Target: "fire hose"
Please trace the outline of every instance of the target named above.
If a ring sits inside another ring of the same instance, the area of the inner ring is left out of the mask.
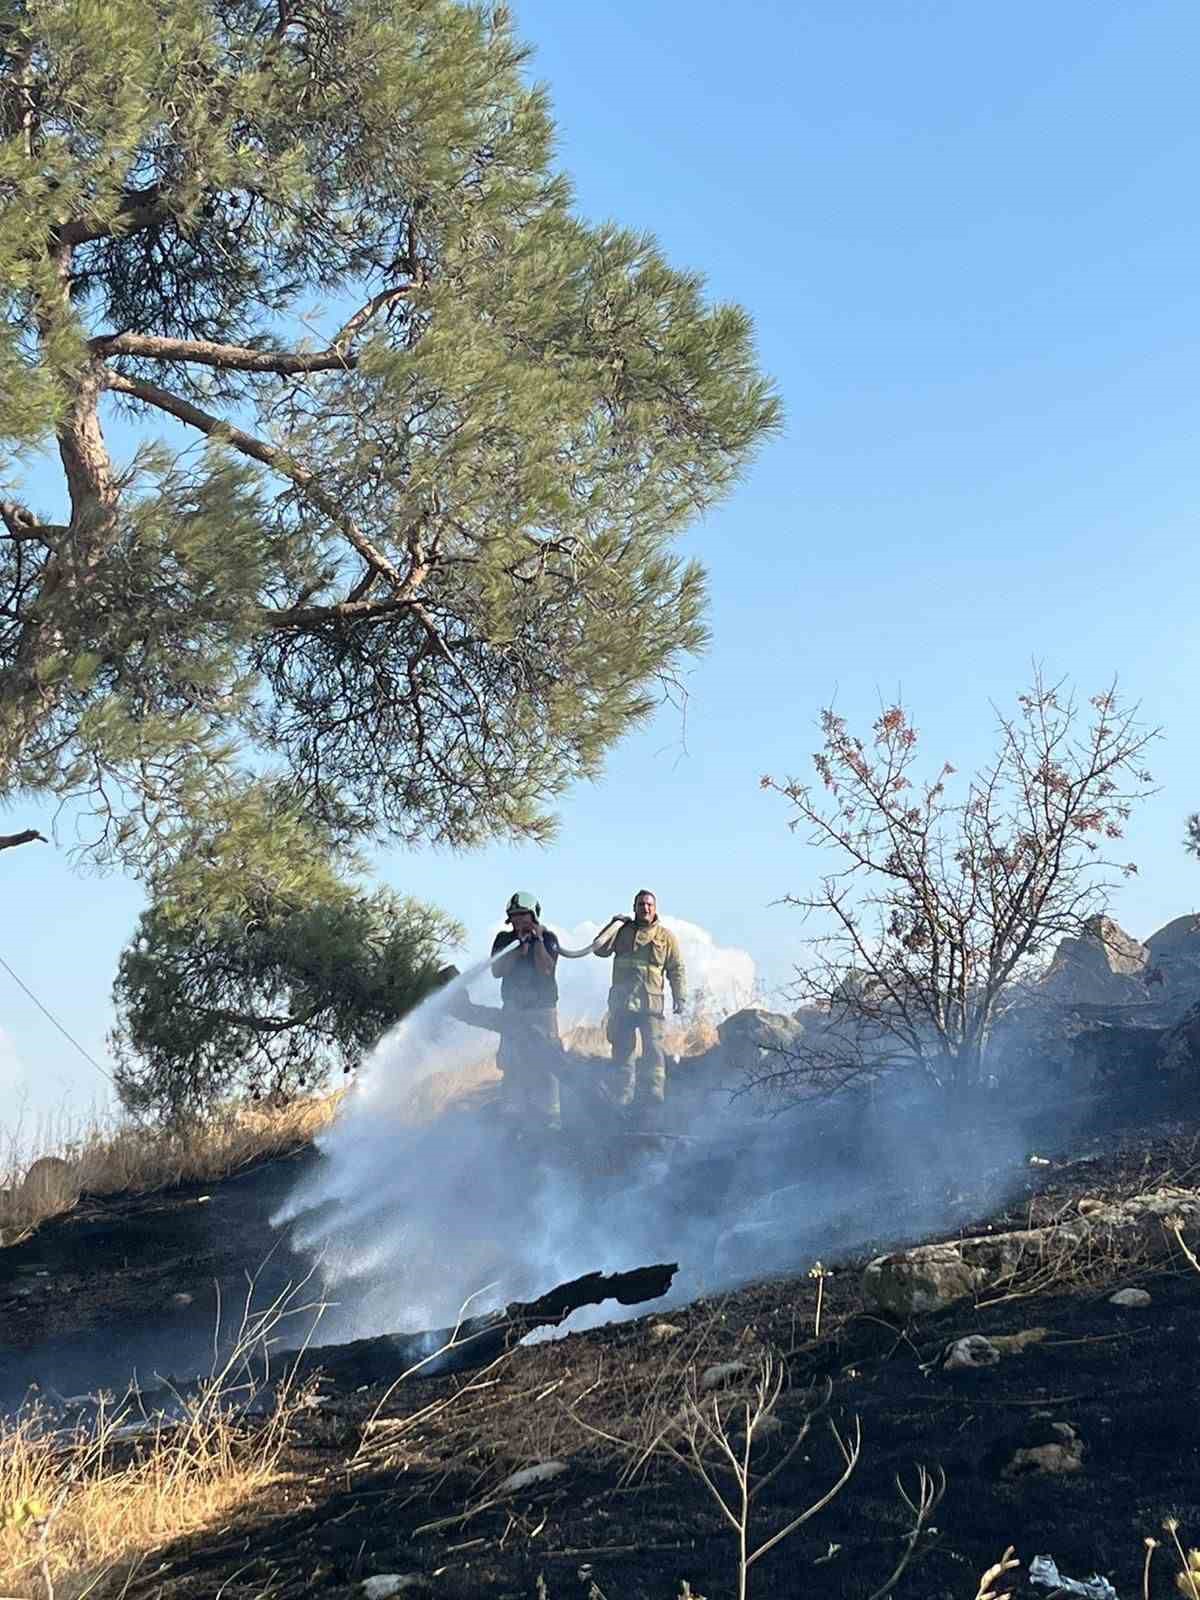
[[[595,953],[598,947],[606,941],[617,927],[632,920],[628,916],[614,915],[608,922],[586,946],[575,950],[569,950],[559,946],[557,953],[563,959],[579,959]],[[511,946],[491,957],[488,965],[492,965],[511,953]]]
[[[577,950],[567,950],[560,947],[558,953],[561,958],[568,959],[578,959],[594,953],[599,945],[603,943],[610,935],[614,928],[630,920],[624,916],[617,915],[610,918],[608,922],[588,945]]]
[[[501,1031],[501,1010],[497,1007],[476,1005],[465,994],[455,998],[450,1014],[469,1025],[495,1032]],[[615,914],[587,945],[575,950],[558,949],[558,956],[567,959],[580,959],[596,952],[597,948],[609,937],[615,928],[631,919]],[[462,975],[456,967],[450,965],[437,974],[436,987],[441,989]],[[471,971],[476,976],[486,967],[491,967],[512,951],[506,949]]]
[[[631,919],[621,915],[614,915],[589,943],[580,949],[570,950],[559,947],[558,955],[565,959],[580,959],[596,952],[597,948],[607,939],[615,929]],[[437,975],[435,987],[442,988],[462,975],[456,966],[446,966]],[[506,949],[471,971],[475,975],[492,966],[512,951]],[[459,1009],[482,1013],[488,1009],[473,1006],[468,1000],[459,1004]],[[490,1026],[486,1022],[479,1020],[475,1025]]]

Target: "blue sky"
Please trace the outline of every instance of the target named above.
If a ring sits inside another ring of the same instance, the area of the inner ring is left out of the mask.
[[[656,887],[662,906],[754,956],[770,1004],[799,954],[800,927],[778,897],[811,884],[821,864],[787,828],[787,809],[757,779],[807,771],[817,709],[832,697],[853,721],[902,692],[934,756],[968,768],[988,751],[994,701],[1012,700],[1036,658],[1090,693],[1114,675],[1166,734],[1150,762],[1161,787],[1130,829],[1129,853],[1142,870],[1113,903],[1120,921],[1141,936],[1200,901],[1200,866],[1182,853],[1183,815],[1200,804],[1194,652],[1200,416],[1200,283],[1195,179],[1200,157],[1194,86],[1200,13],[1192,3],[948,5],[905,0],[749,0],[734,10],[701,0],[608,0],[602,7],[519,0],[515,16],[557,105],[561,154],[585,214],[655,231],[674,262],[706,272],[713,295],[747,305],[788,421],[734,496],[684,540],[712,575],[714,646],[691,675],[686,721],[670,708],[613,754],[603,781],[570,794],[554,847],[380,854],[379,874],[398,888],[446,907],[481,940],[513,887],[532,887],[562,927],[621,910],[639,885]],[[94,1054],[102,1054],[112,973],[141,901],[134,885],[71,874],[61,853],[34,846],[5,855],[0,953]],[[1,1094],[80,1101],[105,1087],[0,970]],[[23,808],[10,825],[47,820]]]

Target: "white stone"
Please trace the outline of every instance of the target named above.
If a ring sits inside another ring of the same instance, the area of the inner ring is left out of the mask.
[[[985,1336],[974,1334],[959,1339],[950,1344],[946,1351],[943,1364],[946,1370],[957,1370],[981,1368],[997,1364],[1001,1359],[1001,1351]]]
[[[701,1391],[709,1391],[723,1385],[733,1378],[747,1373],[750,1369],[747,1363],[738,1361],[713,1364],[703,1372],[700,1382]]]
[[[1143,1289],[1137,1288],[1125,1288],[1114,1293],[1110,1298],[1109,1303],[1120,1307],[1131,1308],[1143,1308],[1151,1304],[1151,1295]]]
[[[382,1574],[363,1579],[363,1591],[368,1600],[388,1600],[408,1590],[423,1586],[425,1580],[418,1575]]]
[[[501,1483],[497,1491],[501,1494],[515,1492],[549,1481],[567,1471],[567,1465],[559,1461],[548,1461],[531,1466],[513,1473]]]

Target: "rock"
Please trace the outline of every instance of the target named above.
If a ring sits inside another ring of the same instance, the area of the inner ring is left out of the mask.
[[[1190,913],[1174,919],[1155,932],[1145,943],[1152,964],[1165,970],[1169,980],[1173,969],[1183,965],[1200,967],[1200,916]]]
[[[1001,1352],[991,1340],[982,1335],[974,1334],[956,1340],[947,1347],[943,1360],[944,1370],[956,1370],[980,1368],[997,1364],[1001,1359]]]
[[[1145,991],[1142,976],[1150,963],[1149,949],[1128,934],[1111,918],[1099,916],[1088,919],[1081,937],[1062,939],[1039,988],[1043,995],[1060,1002],[1090,1004],[1122,1003],[1144,998]]]
[[[831,997],[834,1002],[853,1003],[877,997],[882,989],[879,978],[867,969],[850,968],[831,990]]]
[[[1143,1308],[1149,1306],[1152,1301],[1151,1295],[1143,1289],[1131,1287],[1119,1290],[1109,1297],[1109,1303],[1116,1306],[1126,1308]]]
[[[700,1381],[700,1390],[706,1392],[723,1386],[733,1379],[747,1373],[751,1370],[748,1363],[741,1361],[731,1361],[712,1365],[702,1373]]]
[[[914,1315],[939,1309],[973,1293],[986,1280],[985,1270],[967,1263],[957,1245],[946,1244],[920,1247],[911,1251],[876,1258],[869,1263],[864,1274],[863,1291],[866,1298],[882,1309],[906,1318]]]
[[[656,1343],[667,1342],[681,1336],[684,1330],[677,1326],[666,1322],[659,1322],[652,1325],[649,1329],[649,1338]]]
[[[1014,1335],[994,1335],[987,1337],[978,1334],[965,1336],[947,1345],[941,1358],[944,1370],[960,1370],[994,1365],[1004,1357],[1021,1353],[1030,1346],[1041,1342],[1047,1335],[1047,1329],[1038,1327],[1024,1330]]]
[[[550,1481],[568,1470],[566,1463],[553,1460],[536,1464],[513,1473],[500,1484],[496,1492],[498,1494],[514,1493]]]
[[[1083,1470],[1083,1445],[1075,1429],[1069,1423],[1052,1423],[1049,1428],[1054,1437],[1049,1441],[1018,1449],[1000,1475],[1010,1479],[1031,1473],[1052,1474],[1072,1474]]]
[[[391,1600],[395,1596],[417,1587],[423,1587],[427,1581],[421,1576],[410,1574],[381,1574],[363,1580],[362,1588],[367,1600]]]
[[[1111,1018],[1078,1019],[1065,1045],[1072,1070],[1071,1076],[1081,1090],[1133,1095],[1136,1100],[1157,1083],[1164,1033],[1163,1023],[1148,1016],[1135,1021],[1136,1008],[1123,1006],[1111,1007]]]
[[[702,1052],[680,1058],[668,1058],[668,1079],[671,1098],[685,1096],[694,1103],[704,1100],[724,1108],[730,1088],[743,1081],[747,1072],[795,1048],[804,1035],[804,1025],[785,1015],[755,1008],[745,1008],[722,1021],[717,1027],[717,1042]]]
[[[1042,1326],[1023,1330],[1017,1334],[1008,1336],[992,1335],[991,1341],[1001,1354],[1021,1353],[1030,1346],[1042,1342],[1047,1336],[1048,1330]]]
[[[754,1064],[766,1055],[783,1053],[797,1046],[804,1034],[804,1026],[786,1015],[755,1008],[746,1008],[725,1019],[717,1028],[720,1047],[731,1065]]]
[[[1083,1246],[1100,1253],[1136,1246],[1152,1260],[1169,1254],[1170,1242],[1163,1220],[1179,1215],[1185,1225],[1200,1225],[1200,1192],[1168,1186],[1127,1200],[1104,1204],[1071,1220],[1042,1228],[979,1236],[950,1243],[933,1244],[877,1258],[868,1264],[863,1279],[864,1296],[883,1310],[905,1318],[940,1308],[986,1287],[993,1289],[1034,1271],[1045,1274],[1058,1260],[1069,1261]]]
[[[1149,953],[1147,947],[1127,933],[1112,919],[1105,916],[1090,918],[1086,926],[1086,940],[1098,947],[1105,965],[1110,972],[1119,976],[1136,977],[1146,968]]]
[[[79,1198],[79,1186],[68,1163],[59,1157],[50,1156],[38,1159],[28,1168],[20,1187],[19,1199],[22,1207],[39,1211],[69,1209]]]

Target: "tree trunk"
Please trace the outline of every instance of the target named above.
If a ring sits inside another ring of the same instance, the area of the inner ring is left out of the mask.
[[[61,650],[63,638],[54,614],[57,604],[64,595],[79,605],[78,591],[85,589],[108,550],[117,525],[119,492],[99,417],[99,401],[104,385],[104,363],[95,359],[78,372],[58,372],[59,383],[71,386],[70,402],[57,429],[57,440],[70,498],[71,511],[68,527],[42,569],[36,597],[24,610],[11,669],[4,675],[5,725],[0,740],[0,780],[10,776],[43,721],[54,711],[60,693],[53,682],[44,680],[39,670]],[[44,347],[60,320],[72,318],[69,296],[71,248],[60,243],[54,250],[61,304],[44,304],[38,317]]]

